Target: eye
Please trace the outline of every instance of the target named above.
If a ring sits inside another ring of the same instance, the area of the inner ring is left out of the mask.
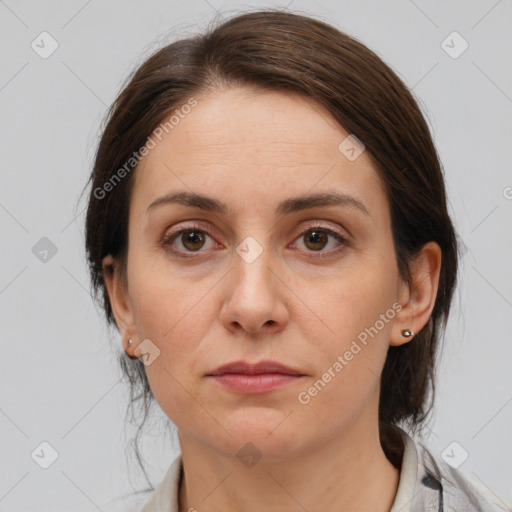
[[[207,238],[213,239],[207,230],[197,225],[192,225],[192,226],[185,228],[166,236],[162,242],[162,246],[174,254],[184,257],[192,257],[183,254],[189,252],[193,253],[202,252],[201,250],[205,245]],[[174,249],[175,242],[178,242],[178,249]],[[205,249],[209,249],[208,245]]]
[[[338,242],[338,246],[348,246],[348,241],[339,232],[321,225],[310,225],[307,229],[302,232],[301,235],[297,240],[304,241],[305,250],[308,252],[313,252],[330,253],[338,250],[335,248],[332,250],[322,250],[329,245],[329,238],[333,239]]]

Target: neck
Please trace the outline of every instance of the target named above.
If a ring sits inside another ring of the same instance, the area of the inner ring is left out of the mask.
[[[273,461],[260,461],[251,467],[246,467],[235,457],[231,457],[200,444],[180,432],[180,443],[182,454],[184,474],[179,493],[180,512],[197,511],[258,512],[262,510],[273,512],[299,512],[342,511],[346,512],[368,510],[375,512],[389,512],[395,497],[399,479],[399,471],[386,458],[380,444],[378,428],[361,431],[359,424],[358,428],[333,438],[321,446],[316,446],[308,451],[302,451],[297,455]]]

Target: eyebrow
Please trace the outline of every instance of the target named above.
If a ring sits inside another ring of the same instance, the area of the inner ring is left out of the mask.
[[[336,192],[325,193],[309,194],[301,196],[289,198],[279,203],[276,209],[276,214],[280,216],[317,207],[334,206],[343,206],[353,208],[370,217],[369,211],[361,201],[349,195]],[[221,201],[207,196],[191,192],[178,192],[167,194],[153,201],[147,208],[147,212],[160,205],[179,204],[196,208],[209,212],[222,215],[229,215],[229,209],[227,205]]]

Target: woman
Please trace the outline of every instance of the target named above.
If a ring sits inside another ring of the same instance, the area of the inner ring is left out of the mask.
[[[376,55],[358,41],[315,19],[270,9],[237,16],[200,37],[179,41],[160,49],[139,68],[113,104],[96,154],[86,225],[86,242],[93,286],[101,293],[107,320],[118,325],[124,349],[122,365],[132,384],[132,398],[139,394],[146,406],[154,399],[177,428],[181,451],[143,511],[333,511],[506,510],[505,504],[478,492],[470,482],[409,437],[399,424],[413,431],[422,425],[432,405],[434,358],[446,323],[457,278],[457,238],[447,210],[443,173],[429,130],[413,97],[397,76]]]

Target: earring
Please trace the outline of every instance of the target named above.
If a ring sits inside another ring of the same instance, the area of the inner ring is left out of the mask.
[[[410,337],[415,335],[411,330],[407,329],[403,329],[402,331],[401,329],[401,334],[405,337]]]
[[[133,342],[130,338],[128,341],[128,346],[130,347],[132,344]]]

